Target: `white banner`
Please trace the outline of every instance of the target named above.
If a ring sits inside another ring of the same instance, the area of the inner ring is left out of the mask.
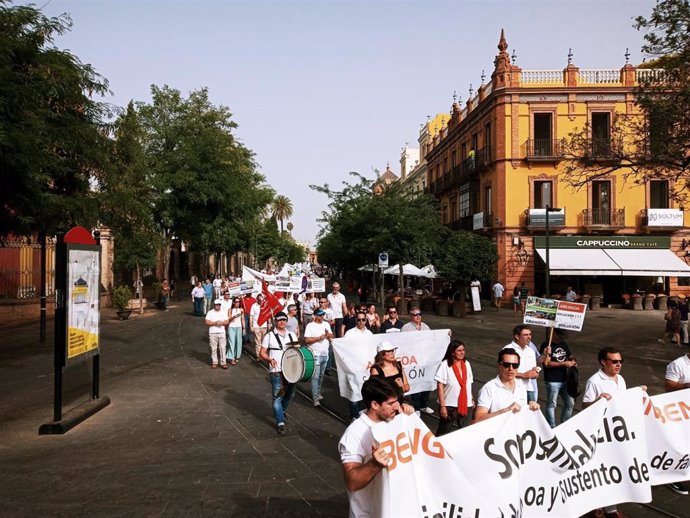
[[[368,365],[372,364],[376,355],[376,345],[385,340],[397,347],[396,358],[402,364],[410,384],[410,390],[407,394],[433,390],[436,388],[435,373],[444,355],[450,339],[447,329],[441,330],[379,334],[360,337],[339,338],[332,341],[337,369],[340,395],[351,401],[361,401],[361,385],[369,376]]]
[[[418,416],[399,416],[390,423],[379,423],[373,428],[374,438],[394,456],[388,468],[381,473],[388,498],[382,498],[383,517],[431,517],[438,514],[447,518],[472,517],[578,517],[593,509],[624,502],[650,502],[652,485],[689,480],[690,389],[649,398],[639,387],[615,396],[610,402],[601,400],[553,430],[549,428],[541,412],[524,409],[517,414],[507,413],[438,438],[434,437]]]

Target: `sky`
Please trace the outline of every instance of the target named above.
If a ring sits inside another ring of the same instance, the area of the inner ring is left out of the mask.
[[[641,62],[642,34],[633,28],[633,17],[650,13],[655,0],[494,1],[392,0],[245,0],[52,0],[38,5],[51,17],[67,12],[73,20],[73,30],[55,40],[58,47],[68,49],[109,81],[112,95],[102,100],[124,107],[131,100],[150,102],[150,85],[169,85],[186,95],[193,90],[208,86],[211,102],[229,107],[238,126],[234,135],[252,150],[268,185],[292,200],[295,239],[315,243],[321,214],[329,204],[325,195],[309,189],[314,184],[340,189],[352,170],[374,179],[376,170],[383,172],[388,164],[399,175],[401,149],[407,144],[416,148],[420,130],[428,115],[449,111],[455,90],[464,102],[471,83],[476,91],[483,70],[490,78],[501,29],[505,29],[510,53],[517,52],[516,64],[523,69],[564,69],[568,53],[572,48],[573,64],[582,68],[621,68],[628,47],[632,64]]]

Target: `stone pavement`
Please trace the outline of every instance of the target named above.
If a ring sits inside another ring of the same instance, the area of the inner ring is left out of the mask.
[[[101,369],[101,394],[111,397],[111,405],[62,436],[37,436],[38,427],[52,418],[52,331],[47,345],[39,345],[37,326],[0,327],[0,516],[263,516],[347,516],[347,503],[337,450],[338,440],[346,425],[347,405],[337,394],[336,378],[326,378],[324,408],[317,411],[305,396],[298,394],[289,410],[288,435],[280,438],[276,433],[270,406],[270,387],[265,370],[245,355],[237,366],[225,370],[209,368],[206,327],[191,315],[191,305],[183,304],[166,313],[153,310],[124,322],[117,321],[112,310],[103,310]],[[596,351],[607,343],[621,346],[626,360],[623,371],[629,386],[646,383],[651,394],[662,392],[665,365],[683,352],[677,346],[657,344],[664,325],[661,313],[604,310],[588,314],[583,333],[569,337],[584,379],[596,370]],[[515,320],[511,311],[488,311],[462,319],[423,315],[432,328],[451,327],[455,336],[464,340],[479,383],[495,377],[495,358],[498,348],[508,342]],[[632,517],[687,516],[686,500],[661,487],[654,489],[653,507],[636,505],[620,506]],[[72,407],[88,398],[90,375],[87,363],[65,370],[65,407]],[[437,427],[434,417],[424,416],[432,431]],[[308,383],[300,387],[308,394]]]

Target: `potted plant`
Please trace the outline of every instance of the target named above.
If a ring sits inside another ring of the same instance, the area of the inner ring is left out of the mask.
[[[122,320],[127,320],[131,313],[131,309],[128,308],[129,302],[132,296],[130,288],[126,286],[119,286],[113,290],[112,295],[113,306],[116,308],[118,317]]]

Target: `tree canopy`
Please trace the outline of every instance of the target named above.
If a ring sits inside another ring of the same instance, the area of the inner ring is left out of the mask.
[[[314,190],[326,194],[330,200],[328,210],[323,213],[320,221],[323,225],[319,235],[318,254],[321,262],[352,273],[361,265],[376,262],[378,253],[387,252],[392,262],[405,263],[427,260],[434,249],[442,232],[437,203],[431,196],[414,192],[407,184],[396,182],[386,186],[382,183],[377,195],[372,191],[376,181],[368,179],[356,173],[350,173],[357,181],[353,183],[343,182],[344,186],[340,191],[333,190],[328,186],[309,186]]]
[[[137,103],[144,132],[144,148],[152,194],[151,200],[155,222],[164,241],[164,257],[168,257],[173,237],[182,239],[192,250],[215,253],[224,252],[231,253],[249,247],[248,223],[273,199],[273,190],[264,184],[264,177],[257,171],[252,152],[236,140],[232,132],[237,127],[227,107],[212,105],[206,88],[193,91],[185,99],[179,91],[168,86],[160,87],[153,85],[151,89],[152,103]]]
[[[459,282],[465,286],[475,279],[483,280],[494,276],[498,258],[496,247],[488,238],[468,231],[456,231],[450,233],[444,240],[443,245],[437,252],[435,260],[435,268],[444,280]]]
[[[690,46],[690,4],[688,0],[661,0],[656,3],[649,17],[640,16],[635,19],[635,28],[645,31],[642,51],[653,59],[637,68],[654,69],[643,75],[635,89],[635,104],[642,116],[615,114],[611,126],[611,141],[598,146],[592,140],[590,124],[572,134],[566,144],[565,178],[576,187],[616,171],[621,171],[624,179],[643,184],[651,179],[673,180],[674,189],[670,194],[682,202],[688,198],[690,163]]]
[[[289,219],[293,214],[293,208],[292,203],[288,197],[283,195],[277,195],[274,199],[271,204],[271,210],[273,215],[280,223],[280,230],[282,234],[284,230],[283,225],[285,219]]]
[[[7,0],[0,0],[0,169],[2,173],[0,189],[0,234],[30,234],[36,232],[52,234],[57,230],[78,224],[90,226],[98,221],[98,203],[90,188],[92,178],[100,173],[107,160],[107,132],[103,121],[111,114],[111,107],[92,98],[108,93],[108,82],[71,53],[54,47],[54,38],[70,30],[72,21],[66,16],[50,18],[33,6],[8,6]]]

